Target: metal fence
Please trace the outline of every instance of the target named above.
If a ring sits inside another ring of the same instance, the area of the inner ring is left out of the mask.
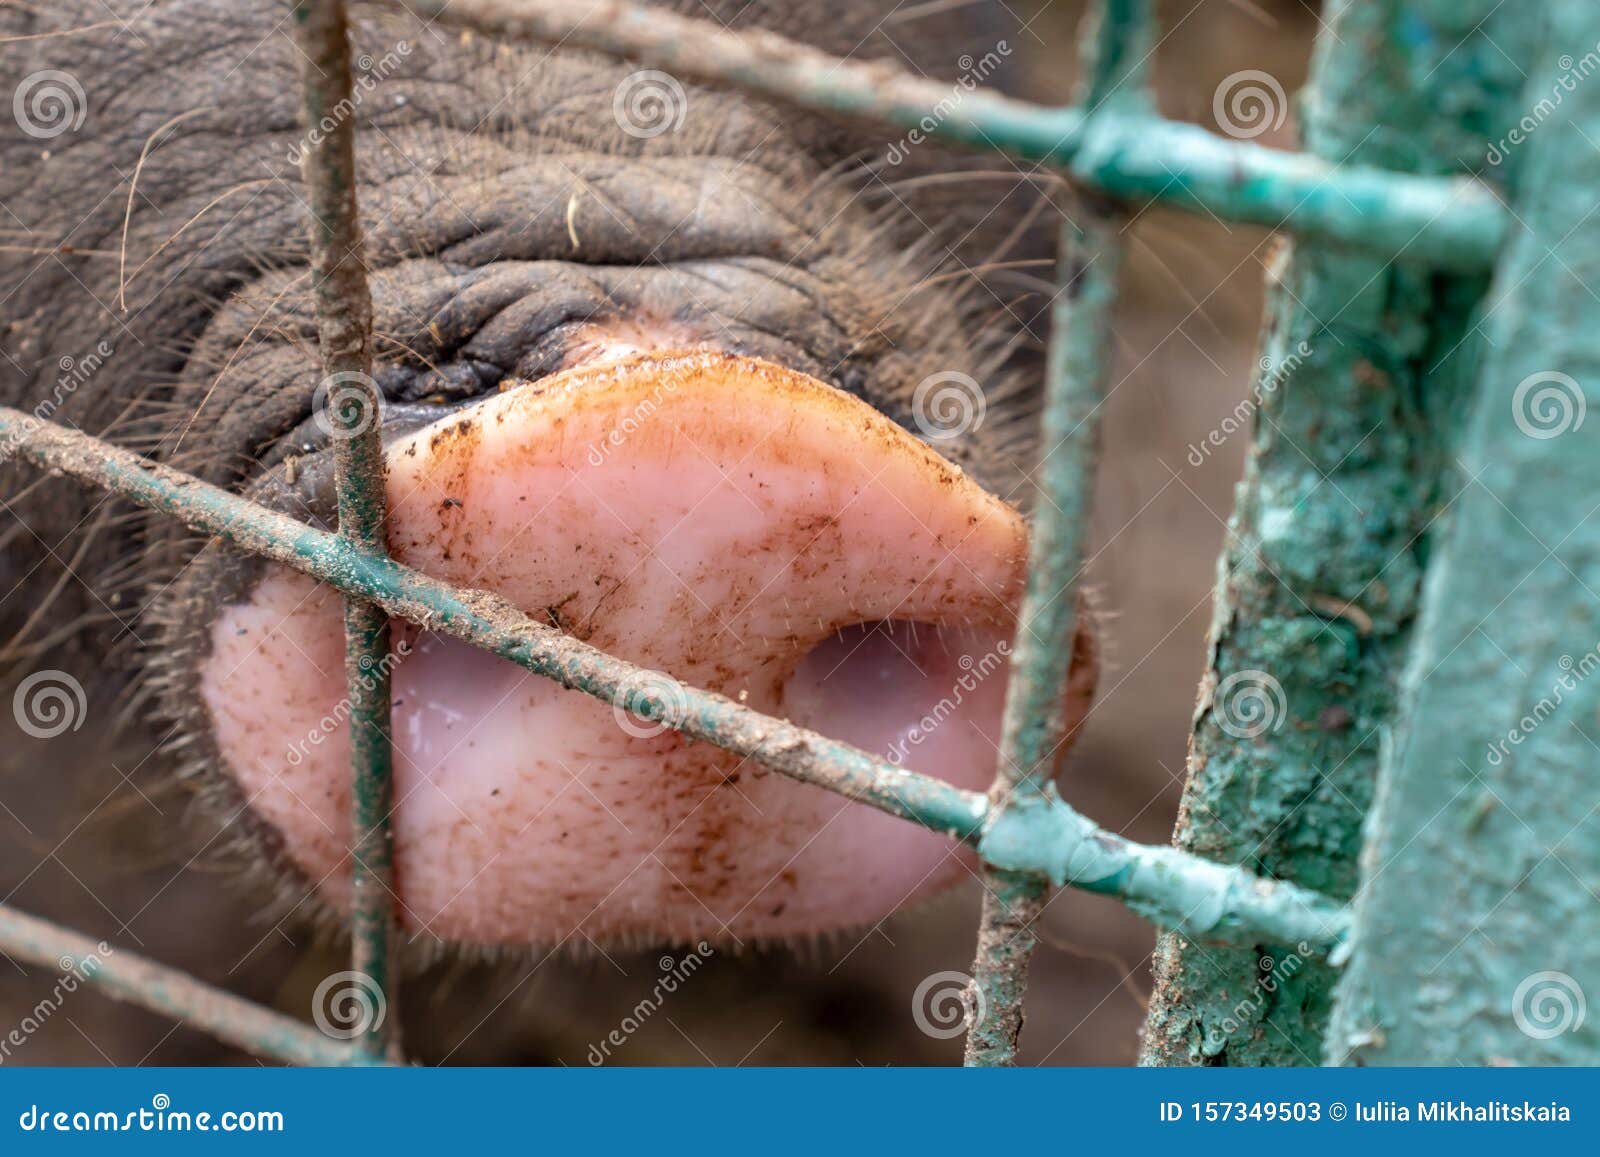
[[[328,534],[159,464],[14,409],[0,409],[0,436],[39,468],[72,476],[337,588],[345,597],[354,790],[352,966],[394,996],[388,652],[391,617],[426,625],[548,678],[975,848],[986,883],[973,980],[987,1014],[970,1027],[966,1057],[975,1066],[1014,1061],[1035,919],[1053,885],[1110,894],[1163,928],[1224,943],[1297,943],[1336,953],[1350,931],[1350,909],[1330,897],[1171,847],[1139,846],[1106,831],[1062,801],[1051,782],[1051,758],[1065,736],[1061,712],[1076,611],[1127,212],[1153,202],[1272,227],[1384,261],[1399,254],[1436,269],[1485,272],[1509,232],[1509,211],[1487,187],[1466,177],[1419,176],[1281,152],[1159,117],[1144,78],[1154,48],[1148,0],[1102,0],[1086,44],[1082,94],[1071,108],[1039,107],[976,90],[928,130],[949,142],[1031,158],[1065,174],[1084,194],[1084,209],[1062,235],[1039,443],[1045,450],[1005,711],[997,781],[986,795],[964,790],[607,655],[481,591],[460,590],[392,561],[385,552],[383,468],[377,425],[359,419],[378,410],[368,385],[351,390],[335,404],[339,534]],[[412,10],[510,38],[527,37],[619,54],[707,81],[733,83],[809,108],[927,128],[926,113],[948,95],[945,84],[823,54],[765,32],[734,33],[666,12],[617,3],[543,3],[530,0],[410,0]],[[391,1015],[348,1044],[121,950],[85,971],[110,994],[178,1018],[264,1057],[309,1064],[380,1064],[403,1059]],[[338,128],[314,142],[303,166],[314,211],[313,264],[324,370],[360,384],[372,368],[369,304],[356,206],[352,118],[333,118]],[[352,84],[345,12],[341,0],[297,0],[294,35],[310,61],[303,99],[309,124],[348,98]],[[88,938],[0,906],[0,950],[45,965],[93,956]]]

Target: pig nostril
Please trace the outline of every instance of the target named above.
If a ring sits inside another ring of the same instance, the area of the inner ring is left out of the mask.
[[[804,656],[783,692],[783,708],[792,720],[855,745],[889,760],[966,786],[983,787],[994,771],[1008,671],[1009,636],[993,628],[955,628],[902,619],[851,624],[823,641]]]

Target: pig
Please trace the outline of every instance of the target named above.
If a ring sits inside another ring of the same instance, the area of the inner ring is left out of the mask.
[[[590,52],[497,40],[387,4],[352,4],[354,100],[329,116],[354,118],[380,411],[393,556],[438,578],[500,594],[529,614],[605,650],[977,792],[991,784],[1023,572],[1050,250],[1063,192],[1012,161],[948,153],[928,138],[942,111],[912,133],[838,120]],[[0,138],[0,199],[12,243],[0,246],[0,401],[107,439],[327,529],[335,526],[330,404],[342,386],[319,368],[301,163],[318,126],[301,123],[300,67],[283,4],[266,0],[69,1],[0,14],[0,63],[15,115]],[[584,940],[648,945],[783,940],[874,922],[971,877],[971,857],[943,837],[775,774],[413,625],[396,623],[392,654],[397,916],[411,941],[494,950]],[[226,857],[281,905],[337,921],[349,905],[350,778],[339,595],[305,578],[38,471],[13,457],[4,466],[3,630],[13,670],[89,663],[128,685],[128,724],[156,738],[166,772],[192,787]],[[681,8],[737,27],[765,27],[841,55],[889,59],[950,81],[952,95],[1013,83],[1021,32],[998,2],[897,18],[888,0],[714,0]],[[1089,709],[1095,657],[1087,626],[1075,648],[1067,714],[1074,727]]]

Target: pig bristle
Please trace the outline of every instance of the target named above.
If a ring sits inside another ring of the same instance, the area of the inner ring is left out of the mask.
[[[763,194],[758,206],[802,235],[799,251],[776,263],[810,292],[828,331],[817,341],[779,334],[824,380],[853,391],[912,431],[910,395],[929,373],[961,369],[982,383],[990,408],[970,444],[949,452],[985,486],[1024,506],[1037,394],[1034,323],[994,288],[1025,281],[1003,265],[1044,217],[1062,185],[1034,174],[1010,174],[1033,200],[982,229],[939,223],[964,183],[997,182],[1007,173],[928,144],[900,167],[886,165],[879,131],[848,132],[808,114],[693,85],[683,131],[642,140],[622,133],[609,117],[610,90],[637,66],[573,53],[546,59],[546,51],[476,40],[469,47],[418,36],[419,61],[384,83],[425,123],[377,102],[361,109],[360,168],[375,184],[362,190],[375,283],[402,261],[424,262],[429,271],[460,270],[459,245],[434,238],[422,212],[491,202],[504,175],[532,162],[602,155],[642,162],[735,162],[766,179],[731,184],[724,196]],[[286,154],[300,133],[295,101],[298,60],[283,36],[269,36],[278,12],[219,5],[231,24],[200,28],[191,13],[154,7],[140,23],[142,41],[188,60],[198,45],[262,42],[248,73],[228,82],[251,95],[246,103],[198,70],[185,98],[206,109],[148,157],[127,231],[127,308],[116,317],[119,361],[104,371],[108,386],[70,398],[58,418],[226,487],[241,489],[275,436],[308,416],[320,365],[308,284],[303,197]],[[309,889],[216,765],[194,674],[207,645],[192,573],[210,540],[97,493],[90,516],[73,529],[72,550],[2,654],[21,661],[91,638],[108,666],[143,669],[114,705],[118,728],[165,731],[165,772],[140,771],[140,783],[165,785],[207,818],[196,854],[222,863],[249,896],[268,896],[260,920],[290,920],[314,936],[337,939],[343,922]],[[25,316],[26,358],[42,368],[23,394],[45,395],[59,355],[82,355],[85,337],[109,328],[96,304],[75,324]],[[424,341],[404,297],[382,301],[375,343],[380,363],[433,367],[459,352]],[[117,125],[134,153],[168,115],[138,79]],[[364,8],[356,38],[383,49],[416,30],[405,14]],[[16,511],[70,507],[59,495],[73,484],[41,476],[7,493]],[[93,216],[73,211],[69,223],[120,240],[125,198],[116,196]],[[569,98],[598,100],[595,125],[544,114]],[[252,191],[262,174],[217,165],[216,141],[281,180]],[[427,75],[421,59],[449,55],[458,62],[446,86]],[[407,950],[410,966],[440,958],[443,946],[427,938]],[[743,311],[710,315],[719,337],[738,337]],[[466,948],[473,960],[526,959],[526,949]],[[20,518],[0,534],[6,548],[37,532]],[[837,51],[855,49],[857,16],[847,9]],[[418,216],[379,212],[378,182],[396,205],[419,208]],[[36,179],[83,178],[60,158]],[[104,43],[110,32],[64,41],[61,52]],[[654,252],[639,272],[675,264]],[[815,946],[849,935],[839,931],[808,940]]]

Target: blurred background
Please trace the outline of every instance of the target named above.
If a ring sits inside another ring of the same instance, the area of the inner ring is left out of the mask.
[[[1189,721],[1203,661],[1217,556],[1249,434],[1238,433],[1195,466],[1189,453],[1244,398],[1255,359],[1264,265],[1275,241],[1258,230],[1153,209],[1136,219],[1116,334],[1117,361],[1097,503],[1090,579],[1104,622],[1105,663],[1098,706],[1063,772],[1062,794],[1100,823],[1141,843],[1167,842],[1180,793]],[[149,749],[127,748],[89,728],[46,742],[28,738],[0,711],[0,895],[6,902],[154,958],[300,1018],[308,1015],[317,983],[346,966],[342,948],[258,916],[254,897],[207,863],[180,834],[181,796],[142,790]],[[870,933],[706,959],[663,1005],[608,1051],[611,1064],[958,1064],[962,1039],[927,1035],[912,1014],[917,986],[936,972],[970,970],[979,898],[974,884],[927,907],[898,915]],[[419,1063],[584,1065],[662,978],[663,954],[584,949],[504,964],[446,963],[406,979],[401,1007],[408,1049]],[[1063,890],[1050,902],[1030,989],[1022,1062],[1035,1065],[1122,1065],[1134,1061],[1155,933],[1112,900]],[[1215,128],[1214,98],[1223,80],[1244,69],[1263,71],[1291,96],[1303,84],[1318,13],[1300,0],[1180,0],[1159,5],[1163,35],[1153,71],[1165,115]],[[9,1064],[255,1064],[253,1059],[152,1014],[80,992],[0,1061]],[[1025,9],[1030,21],[1022,41],[1033,97],[1066,100],[1076,67],[1079,2]],[[0,1037],[50,994],[58,976],[0,959]],[[1292,106],[1286,120],[1254,137],[1259,144],[1291,148],[1296,132]],[[903,5],[907,13],[954,2]]]

